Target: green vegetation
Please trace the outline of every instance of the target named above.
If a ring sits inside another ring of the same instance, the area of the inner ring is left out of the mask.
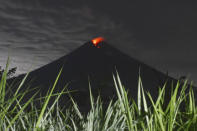
[[[43,130],[58,131],[105,131],[122,131],[126,130],[131,131],[139,130],[152,131],[180,131],[184,130],[191,131],[197,130],[197,108],[195,104],[194,92],[193,92],[192,88],[187,86],[187,80],[182,85],[179,81],[172,91],[171,98],[167,104],[167,107],[164,103],[165,89],[170,87],[166,87],[166,85],[159,89],[159,93],[156,101],[153,101],[150,93],[146,93],[143,88],[142,82],[139,76],[138,89],[138,97],[136,102],[128,98],[126,90],[122,84],[118,74],[113,75],[114,81],[114,88],[116,89],[118,98],[117,100],[111,100],[105,112],[102,105],[102,98],[98,97],[95,101],[91,92],[91,86],[90,91],[91,110],[84,116],[71,96],[71,100],[74,105],[66,109],[60,109],[58,105],[58,101],[59,97],[63,94],[66,87],[57,96],[55,101],[53,105],[49,107],[47,105],[52,95],[59,77],[61,74],[61,70],[52,88],[49,92],[44,101],[43,107],[40,110],[33,106],[33,101],[36,94],[30,98],[27,103],[21,106],[20,102],[26,92],[20,93],[19,90],[23,84],[27,76],[24,78],[18,88],[18,89],[10,99],[6,100],[6,96],[9,92],[9,88],[8,90],[6,84],[8,65],[8,63],[5,70],[3,73],[0,83],[0,131],[39,131]],[[32,110],[28,111],[24,110],[30,105],[32,105]],[[184,91],[189,87],[189,92]],[[13,103],[17,103],[13,106]]]

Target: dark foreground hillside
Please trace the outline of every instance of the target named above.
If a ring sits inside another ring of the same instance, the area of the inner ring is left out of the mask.
[[[148,91],[152,94],[153,98],[157,96],[158,86],[162,86],[167,79],[169,86],[172,81],[176,82],[176,80],[160,72],[155,69],[150,67],[143,63],[121,52],[106,42],[103,41],[98,44],[100,45],[94,45],[91,41],[86,43],[66,56],[64,56],[57,60],[40,68],[29,73],[28,77],[24,85],[21,89],[21,91],[25,91],[27,88],[31,88],[38,87],[32,92],[27,94],[24,98],[24,102],[34,94],[38,89],[41,96],[45,96],[47,92],[53,84],[62,66],[63,68],[62,73],[54,92],[60,92],[67,83],[69,91],[75,90],[76,91],[71,93],[80,108],[86,110],[89,106],[89,81],[90,81],[93,94],[96,96],[100,94],[103,101],[106,102],[110,99],[116,96],[112,74],[117,70],[120,76],[122,82],[125,87],[129,90],[129,94],[132,98],[136,99],[137,93],[137,87],[138,83],[139,71],[142,79],[144,90]],[[69,103],[69,99],[68,95],[62,95],[60,102],[60,106],[65,106]],[[8,81],[9,84],[14,81],[21,81],[25,74],[9,80]],[[36,96],[40,98],[40,95]],[[15,90],[13,87],[13,91]]]

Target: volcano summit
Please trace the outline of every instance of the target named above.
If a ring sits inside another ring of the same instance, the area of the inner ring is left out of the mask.
[[[137,60],[121,52],[109,44],[101,37],[88,42],[83,45],[69,54],[62,57],[40,68],[30,72],[24,85],[21,89],[21,91],[26,90],[28,86],[30,89],[35,87],[39,87],[25,96],[25,100],[26,99],[30,98],[38,89],[41,96],[45,96],[47,92],[53,84],[61,68],[63,67],[63,69],[57,85],[55,88],[55,92],[59,92],[63,89],[66,84],[68,84],[68,90],[75,90],[71,94],[74,98],[74,99],[81,108],[88,106],[89,102],[89,83],[90,81],[92,91],[94,96],[101,95],[102,101],[106,102],[110,99],[115,97],[116,95],[112,74],[117,71],[118,72],[122,82],[126,89],[129,90],[129,94],[132,98],[136,99],[137,95],[137,88],[139,75],[141,76],[143,84],[144,90],[149,91],[153,96],[157,93],[158,87],[163,85],[166,80],[170,83],[176,80]],[[60,104],[62,106],[66,105],[70,99],[66,94],[61,97]],[[13,81],[13,79],[20,80],[26,75],[24,74],[8,81]],[[140,69],[140,74],[138,73]]]

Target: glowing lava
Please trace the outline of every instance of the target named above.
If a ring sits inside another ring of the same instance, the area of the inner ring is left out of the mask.
[[[99,48],[101,48],[97,45],[105,40],[103,39],[105,38],[99,37],[92,39],[92,42],[94,45],[95,46]]]

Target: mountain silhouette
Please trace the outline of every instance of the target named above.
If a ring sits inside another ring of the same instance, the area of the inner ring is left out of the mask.
[[[68,84],[68,90],[73,91],[70,95],[74,97],[74,99],[82,110],[89,106],[89,81],[94,97],[101,95],[102,100],[107,103],[112,98],[116,97],[116,93],[113,80],[112,74],[118,72],[122,83],[129,92],[129,96],[136,99],[137,93],[138,78],[140,74],[142,79],[143,85],[145,91],[149,91],[154,97],[156,97],[159,86],[163,86],[163,85],[167,79],[169,84],[173,81],[177,81],[176,80],[149,66],[121,52],[117,49],[106,42],[102,40],[98,45],[94,44],[94,41],[90,41],[84,44],[69,54],[62,57],[40,68],[30,72],[24,85],[21,89],[21,91],[25,91],[27,88],[31,88],[38,87],[24,97],[24,101],[30,98],[35,92],[39,90],[39,96],[45,96],[47,92],[52,86],[61,68],[63,68],[62,72],[57,85],[54,92],[59,92],[63,89],[66,84]],[[61,97],[60,102],[60,106],[64,106],[69,105],[69,98],[67,94],[66,94]],[[25,74],[13,78],[7,81],[11,82],[15,81],[21,81]]]

